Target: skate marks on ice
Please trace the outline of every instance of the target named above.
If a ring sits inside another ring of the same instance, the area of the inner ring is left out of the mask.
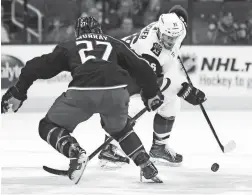
[[[203,169],[187,168],[183,167],[177,168],[158,167],[164,182],[163,184],[145,183],[140,183],[139,178],[139,169],[130,165],[119,170],[111,171],[103,171],[96,166],[88,167],[84,174],[82,179],[78,185],[73,185],[69,179],[65,177],[51,175],[43,171],[41,167],[25,168],[19,168],[9,167],[2,168],[2,194],[84,194],[92,195],[105,194],[118,194],[122,195],[127,194],[131,195],[138,194],[154,194],[158,195],[165,194],[219,194],[223,193],[232,194],[252,194],[252,173],[240,172],[233,172],[232,169],[223,169],[219,172],[214,173],[209,170]]]

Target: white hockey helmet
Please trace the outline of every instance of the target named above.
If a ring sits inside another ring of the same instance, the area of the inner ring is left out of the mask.
[[[184,27],[183,23],[175,13],[169,13],[167,14],[163,14],[159,17],[158,24],[159,32],[158,36],[161,43],[166,49],[172,49],[172,48],[176,42],[177,38],[181,36],[183,33]]]

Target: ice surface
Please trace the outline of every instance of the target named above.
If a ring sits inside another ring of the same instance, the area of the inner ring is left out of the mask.
[[[2,179],[1,194],[80,194],[84,195],[105,194],[123,195],[127,194],[134,195],[151,194],[155,195],[166,194],[223,194],[227,195],[240,194],[252,195],[252,112],[246,112],[242,111],[230,112],[212,111],[208,113],[211,120],[221,141],[225,144],[232,139],[236,142],[237,148],[232,152],[224,155],[219,148],[200,110],[194,112],[184,111],[179,114],[176,120],[171,138],[169,143],[174,150],[184,155],[184,162],[182,167],[170,167],[158,166],[159,172],[164,182],[163,184],[143,183],[139,183],[139,169],[132,163],[118,170],[110,171],[99,168],[97,157],[91,161],[86,170],[81,181],[78,185],[73,185],[68,178],[51,175],[42,170],[43,165],[59,168],[67,168],[68,164],[68,160],[52,149],[47,143],[40,139],[38,132],[38,123],[45,113],[35,113],[23,114],[19,113],[2,115],[2,127],[0,139],[2,154],[0,160],[2,171]],[[90,153],[100,145],[104,139],[104,133],[99,124],[99,117],[96,115],[87,122],[80,124],[74,133],[74,135],[85,149]],[[148,113],[141,118],[135,126],[135,130],[142,140],[147,150],[150,148],[152,139],[152,127],[153,113]],[[218,172],[211,172],[211,165],[216,162],[221,166]]]

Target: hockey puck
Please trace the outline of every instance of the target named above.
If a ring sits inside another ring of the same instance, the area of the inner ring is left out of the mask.
[[[212,163],[211,170],[214,172],[218,171],[219,167],[219,164],[218,163],[214,163],[213,165]]]

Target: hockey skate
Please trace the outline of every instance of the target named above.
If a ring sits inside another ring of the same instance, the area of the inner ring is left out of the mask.
[[[147,180],[151,180],[156,183],[163,183],[163,181],[156,175],[158,175],[158,171],[157,169],[151,161],[148,161],[144,164],[139,166],[141,167],[140,174],[140,181],[143,182],[143,177]]]
[[[171,167],[176,167],[181,165],[183,160],[183,156],[179,154],[178,154],[173,150],[166,144],[159,144],[153,143],[149,154],[151,158],[151,161],[155,164],[173,166]]]
[[[108,144],[105,149],[103,149],[100,153],[98,157],[100,161],[100,165],[102,168],[109,169],[115,169],[119,168],[123,165],[125,164],[129,164],[130,162],[129,158],[125,157],[121,155],[119,150],[116,146],[112,144]]]
[[[134,160],[135,164],[140,167],[140,181],[143,182],[144,182],[143,177],[148,181],[151,180],[156,183],[163,183],[161,179],[156,175],[158,175],[158,171],[154,164],[148,159],[150,158],[149,155],[145,151],[141,151],[143,152],[138,153]]]
[[[68,172],[68,176],[76,185],[79,182],[85,169],[89,159],[88,158],[88,157],[85,150],[78,146],[77,146],[75,150],[75,155],[76,157],[71,158],[70,161]]]

